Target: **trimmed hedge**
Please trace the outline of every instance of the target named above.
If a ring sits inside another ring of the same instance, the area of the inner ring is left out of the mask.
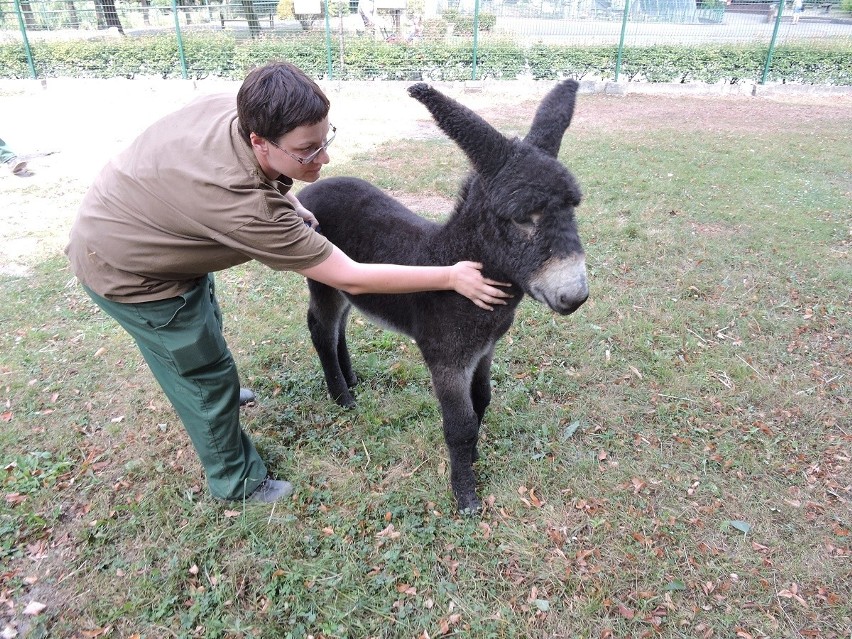
[[[182,74],[177,40],[169,34],[136,38],[39,42],[31,44],[38,77],[126,77],[147,76],[178,79]],[[351,37],[345,40],[341,66],[340,41],[334,38],[330,44],[333,79],[464,80],[472,78],[473,51],[471,42],[422,41],[411,43],[393,43],[362,37]],[[747,45],[724,45],[631,47],[624,50],[620,79],[656,82],[719,82],[734,83],[760,80],[768,48],[761,44]],[[274,39],[239,40],[227,34],[187,34],[183,39],[188,72],[192,78],[216,77],[240,80],[250,68],[278,58],[291,61],[315,78],[328,76],[327,44],[323,34],[314,33]],[[615,46],[568,46],[536,44],[530,47],[490,39],[481,43],[477,51],[476,78],[512,79],[523,73],[538,79],[557,79],[562,77],[614,79],[617,51]],[[768,79],[774,82],[852,85],[852,45],[846,43],[822,44],[783,45],[775,50]],[[24,49],[19,43],[0,43],[0,78],[27,78],[31,76]]]

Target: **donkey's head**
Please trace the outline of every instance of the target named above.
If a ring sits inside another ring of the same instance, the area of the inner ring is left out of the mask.
[[[507,138],[469,109],[425,84],[417,84],[409,88],[409,93],[427,107],[442,130],[461,147],[473,165],[473,172],[463,189],[456,215],[475,216],[486,247],[482,258],[488,268],[509,279],[534,298],[562,314],[569,314],[581,306],[588,296],[585,256],[577,231],[574,210],[582,200],[580,190],[573,177],[557,159],[562,137],[570,122],[575,105],[577,82],[567,81],[556,86],[543,100],[538,109],[529,132],[523,140]]]

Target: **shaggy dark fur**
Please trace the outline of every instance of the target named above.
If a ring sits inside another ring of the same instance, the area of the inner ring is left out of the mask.
[[[556,159],[563,135],[570,122],[576,98],[577,82],[567,81],[555,87],[541,102],[526,138],[507,139],[472,111],[423,83],[412,86],[408,92],[427,107],[442,130],[463,149],[474,169],[462,187],[454,212],[445,225],[427,221],[365,181],[352,178],[330,178],[302,189],[299,200],[317,216],[323,233],[352,258],[362,262],[444,266],[463,260],[482,261],[486,276],[512,284],[510,304],[486,312],[453,291],[397,295],[349,295],[309,279],[310,297],[308,323],[312,340],[320,358],[331,397],[343,407],[356,405],[350,390],[356,383],[345,338],[346,323],[352,304],[377,323],[414,338],[431,372],[434,390],[442,410],[445,440],[450,454],[452,488],[462,513],[479,510],[472,464],[476,459],[479,428],[491,398],[490,370],[495,343],[509,329],[524,292],[561,314],[570,314],[582,305],[588,295],[584,255],[573,214],[582,196],[573,176]]]

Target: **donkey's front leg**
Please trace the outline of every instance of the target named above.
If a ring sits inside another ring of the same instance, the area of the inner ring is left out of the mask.
[[[307,318],[312,342],[320,360],[330,396],[341,406],[350,408],[355,406],[355,401],[349,390],[357,381],[353,371],[345,337],[346,323],[350,308],[348,302],[340,292],[323,284],[309,280],[309,287],[311,295]]]
[[[441,406],[445,441],[449,452],[451,472],[450,476],[452,489],[457,501],[459,513],[472,514],[480,510],[481,504],[476,495],[476,482],[472,466],[477,444],[479,428],[479,418],[474,409],[470,392],[472,371],[453,366],[430,364],[434,389]]]
[[[471,396],[473,408],[477,416],[479,424],[481,427],[485,412],[491,401],[491,385],[490,372],[494,349],[493,345],[481,358],[474,371],[471,383]],[[473,462],[477,462],[479,458],[478,447],[474,447]]]

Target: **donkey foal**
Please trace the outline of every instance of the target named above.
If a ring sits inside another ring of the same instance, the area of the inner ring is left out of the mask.
[[[308,325],[332,399],[346,408],[356,405],[350,390],[356,383],[344,332],[352,304],[381,326],[406,334],[415,340],[429,369],[442,412],[444,435],[450,456],[451,484],[460,512],[473,513],[480,508],[472,465],[477,459],[478,432],[491,398],[490,369],[496,341],[508,330],[524,292],[564,316],[577,310],[588,297],[585,257],[573,215],[582,195],[573,177],[557,159],[562,137],[569,125],[575,105],[577,82],[566,81],[553,88],[540,104],[525,139],[506,138],[471,110],[423,83],[411,86],[408,93],[426,106],[441,129],[463,150],[474,168],[462,186],[452,216],[443,224],[427,221],[369,183],[355,178],[329,178],[304,188],[298,197],[317,216],[322,233],[352,258],[365,263],[393,263],[419,265],[448,265],[464,259],[483,262],[485,276],[512,284],[510,302],[486,312],[455,292],[432,292],[398,295],[349,295],[310,279]]]

